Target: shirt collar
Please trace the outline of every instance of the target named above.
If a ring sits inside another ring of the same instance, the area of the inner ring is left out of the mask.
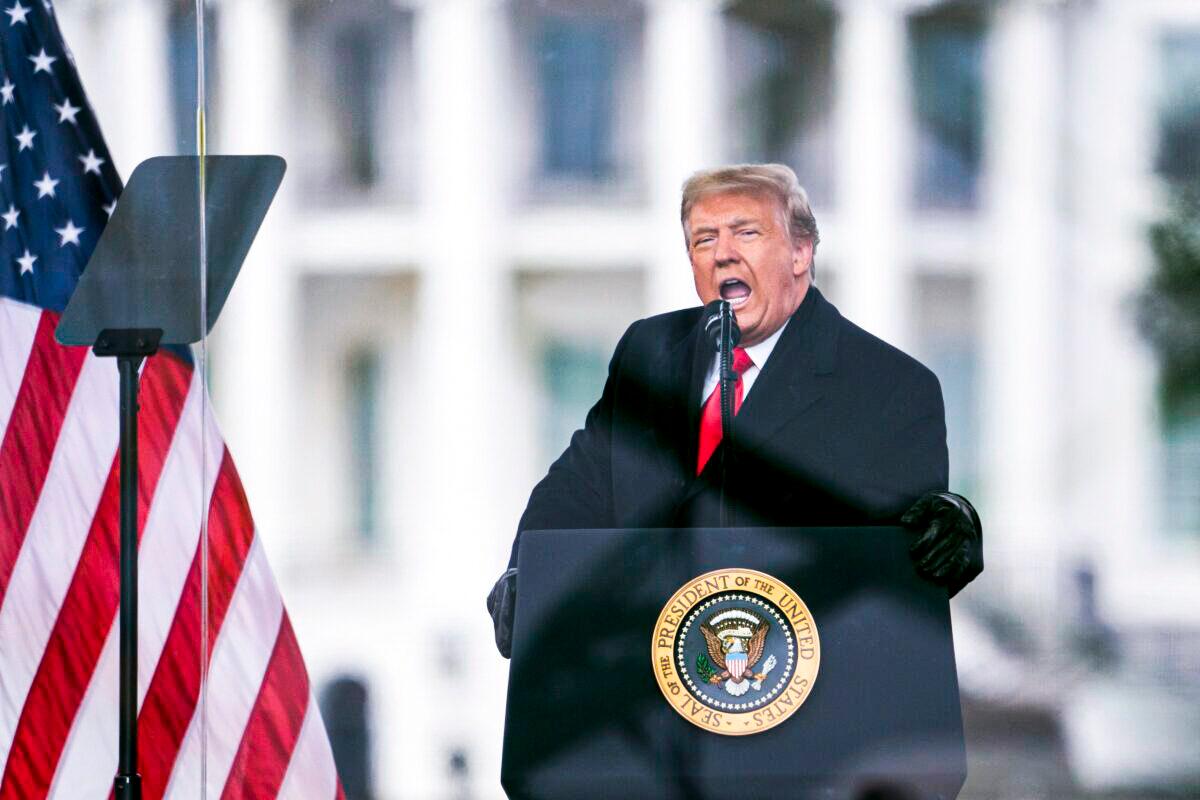
[[[767,361],[785,329],[792,319],[789,317],[780,328],[775,331],[771,336],[759,343],[744,348],[756,367],[760,369],[764,368]]]

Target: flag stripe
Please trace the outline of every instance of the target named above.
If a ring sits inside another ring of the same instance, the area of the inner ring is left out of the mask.
[[[244,569],[212,652],[207,691],[207,774],[210,787],[223,787],[268,665],[282,618],[282,604],[257,534],[246,557]],[[184,739],[164,797],[191,800],[200,781],[200,744],[199,715],[194,715]]]
[[[118,682],[119,678],[119,630],[114,624],[110,629],[101,654],[63,750],[48,796],[54,800],[78,800],[82,798],[101,798],[112,788],[118,756],[117,736],[119,708]]]
[[[58,318],[55,314],[43,313],[38,325],[32,347],[0,449],[0,555],[0,607],[3,606],[13,569],[44,483],[75,385],[87,352],[85,348],[64,348],[54,344],[53,331]]]
[[[12,569],[9,591],[0,607],[0,640],[5,646],[0,651],[0,762],[7,763],[12,737],[34,675],[73,575],[118,446],[117,372],[111,363],[88,355],[76,381],[79,389],[68,407],[46,477],[25,537],[30,546],[22,547]],[[89,454],[86,458],[74,457],[79,453]]]
[[[146,752],[141,764],[144,798],[154,800],[162,796],[198,699],[200,682],[200,565],[201,550],[198,546],[187,578],[187,582],[159,661],[142,706],[139,718],[139,734],[156,743],[155,748]],[[248,504],[233,462],[226,450],[222,461],[210,507],[209,528],[209,626],[210,640],[217,635],[224,619],[253,537],[253,529]]]
[[[333,756],[316,699],[310,695],[307,712],[286,773],[277,795],[280,800],[309,800],[333,797],[337,800],[344,800],[341,784],[336,779]]]
[[[0,297],[0,341],[3,345],[0,349],[0,432],[7,429],[9,420],[31,352],[42,312],[35,307]]]
[[[210,417],[204,449],[208,465],[205,484],[201,484],[201,410],[204,387],[199,376],[191,375],[191,388],[146,521],[139,552],[139,614],[138,671],[139,699],[142,703],[165,650],[165,643],[184,594],[191,566],[197,552],[202,514],[216,482],[216,470],[225,447]],[[108,694],[90,694],[83,700],[55,781],[55,785],[88,787],[87,796],[100,798],[108,794],[111,784],[96,780],[116,770],[116,754],[106,746],[112,740],[116,719],[116,706],[110,707]],[[157,743],[139,730],[139,742],[154,742],[154,746],[140,745],[139,764],[157,749]],[[106,651],[104,657],[118,658],[114,641],[112,652]],[[108,634],[114,639],[118,638],[116,627]],[[115,698],[116,687],[113,683],[109,690]],[[198,625],[199,607],[193,611]],[[116,674],[117,662],[108,667]]]
[[[116,614],[119,596],[112,568],[119,555],[119,459],[115,460],[72,580],[29,693],[14,737],[0,789],[0,797],[9,792],[23,798],[46,797],[62,747]],[[145,510],[153,497],[186,397],[190,370],[172,356],[150,358],[141,379],[139,426],[139,536],[144,530]]]
[[[310,691],[308,678],[288,615],[284,612],[275,648],[252,713],[245,729],[222,794],[222,800],[253,800],[276,795],[283,781],[304,719]]]

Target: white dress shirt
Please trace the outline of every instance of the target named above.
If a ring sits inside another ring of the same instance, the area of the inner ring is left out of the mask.
[[[790,322],[790,317],[781,327],[765,340],[754,345],[744,348],[753,363],[742,375],[743,391],[742,403],[745,402],[758,375],[765,364],[783,332]],[[718,386],[719,359],[715,351],[704,382],[700,402],[702,407],[712,393]]]

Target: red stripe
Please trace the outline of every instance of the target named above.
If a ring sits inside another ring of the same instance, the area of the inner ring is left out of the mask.
[[[0,547],[0,605],[2,605],[15,563],[24,541],[25,535],[44,482],[72,393],[87,353],[86,347],[62,347],[52,338],[59,315],[45,311],[41,317],[7,429],[0,445]]]
[[[289,618],[285,612],[282,618],[278,637],[257,698],[246,727],[222,794],[222,800],[252,800],[275,797],[282,784],[303,723],[309,696],[308,676]]]
[[[198,702],[200,682],[200,547],[198,547],[173,621],[139,715],[139,738],[154,745],[142,749],[140,768],[143,779],[142,793],[145,800],[158,800],[165,792],[180,748]],[[231,456],[225,451],[210,504],[209,531],[209,655],[229,606],[252,542],[254,529],[247,500]]]
[[[115,458],[74,574],[21,713],[0,789],[0,797],[41,798],[47,794],[63,747],[115,617],[119,599],[117,567],[119,548],[119,460]],[[153,495],[187,396],[191,368],[172,356],[151,358],[143,371],[140,388],[138,533],[140,538]]]
[[[344,790],[339,778],[337,782],[337,789],[335,797],[335,800],[345,800]]]

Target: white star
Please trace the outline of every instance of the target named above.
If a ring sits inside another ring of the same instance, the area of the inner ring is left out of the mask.
[[[101,206],[110,219],[114,212],[117,205],[117,201],[115,199],[106,205]]]
[[[55,197],[55,188],[60,181],[50,178],[48,171],[46,171],[42,179],[34,182],[34,186],[38,189],[38,199],[48,196]]]
[[[31,273],[33,272],[33,265],[36,261],[38,257],[31,254],[26,247],[23,257],[17,259],[17,260],[21,267],[20,274]]]
[[[37,133],[36,131],[32,131],[26,123],[21,131],[15,137],[19,144],[19,152],[28,149],[32,149],[33,140]]]
[[[2,179],[2,176],[5,169],[7,169],[7,164],[0,164],[0,179]]]
[[[11,202],[7,212],[0,216],[2,217],[5,223],[5,230],[9,230],[16,226],[20,212]]]
[[[60,235],[60,247],[71,244],[79,245],[79,235],[86,229],[82,228],[77,228],[72,220],[68,220],[67,224],[63,227],[54,229]]]
[[[14,101],[14,94],[15,86],[6,76],[4,83],[0,88],[0,97],[3,97],[1,105],[6,105]]]
[[[37,56],[28,56],[28,59],[34,63],[34,70],[35,74],[40,71],[51,72],[50,68],[52,64],[58,58],[47,55],[43,47]]]
[[[43,5],[45,9],[48,13],[53,13],[54,10],[52,5],[51,0],[43,0]]]
[[[4,10],[10,17],[10,27],[20,23],[26,24],[26,17],[30,11],[30,7],[25,7],[20,4],[20,0],[17,0],[11,8]]]
[[[81,109],[71,105],[69,98],[66,98],[61,105],[57,104],[52,104],[59,115],[59,122],[70,122],[77,125],[75,117]]]
[[[86,155],[81,155],[76,157],[82,162],[84,173],[93,172],[99,176],[100,174],[100,166],[106,162],[94,154],[94,149],[90,149]]]

